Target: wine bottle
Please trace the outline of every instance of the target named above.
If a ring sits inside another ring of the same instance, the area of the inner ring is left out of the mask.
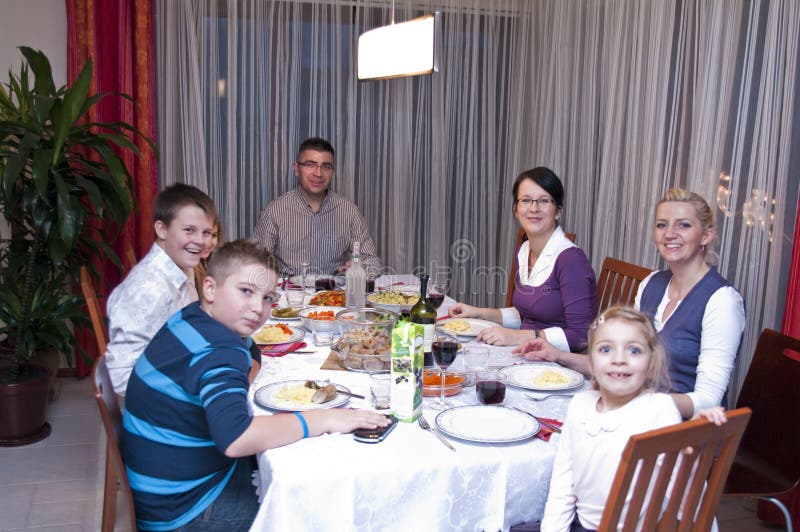
[[[420,276],[420,298],[412,308],[410,314],[410,318],[412,322],[422,325],[424,330],[424,367],[434,367],[434,362],[432,352],[432,345],[435,329],[437,313],[436,309],[431,303],[427,297],[427,288],[429,277],[426,273]]]
[[[360,261],[360,246],[359,242],[353,242],[352,263],[345,275],[345,303],[348,308],[363,308],[366,304],[366,283],[367,275]]]

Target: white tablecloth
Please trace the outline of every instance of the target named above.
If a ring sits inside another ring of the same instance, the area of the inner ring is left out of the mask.
[[[261,505],[251,531],[352,530],[499,530],[521,522],[538,520],[543,513],[552,465],[559,438],[555,433],[547,443],[536,437],[519,443],[481,444],[449,438],[458,451],[452,452],[433,435],[412,424],[400,423],[384,441],[377,444],[365,444],[354,441],[351,434],[330,434],[302,441],[258,454],[261,488]],[[279,358],[263,357],[262,368],[250,392],[268,383],[292,379],[329,379],[369,398],[370,394],[366,374],[318,369],[330,353],[328,348],[318,348],[314,354],[292,354]],[[523,407],[536,415],[563,420],[569,400],[560,398],[535,403],[524,397],[525,391],[508,387],[505,404]],[[490,365],[498,366],[519,362],[509,348],[491,347]],[[476,404],[475,389],[471,386],[450,399],[457,404]],[[423,413],[432,425],[438,412],[427,405],[433,398],[424,398]],[[369,400],[350,399],[349,408],[371,408]],[[255,415],[268,415],[272,413],[253,404]],[[310,333],[306,337],[310,349],[314,347]]]

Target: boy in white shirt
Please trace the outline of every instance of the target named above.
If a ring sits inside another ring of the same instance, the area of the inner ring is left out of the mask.
[[[202,251],[209,245],[218,215],[213,202],[205,193],[190,185],[176,184],[162,190],[155,199],[153,211],[155,242],[148,253],[112,292],[107,302],[107,313],[109,324],[109,340],[105,354],[115,393],[124,396],[131,371],[137,359],[167,318],[188,304],[198,300],[192,269],[199,263]]]

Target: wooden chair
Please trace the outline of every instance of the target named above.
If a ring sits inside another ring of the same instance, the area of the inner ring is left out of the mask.
[[[137,261],[135,253],[132,246],[126,246],[124,253],[124,260],[126,268],[129,269],[136,265],[138,261]]]
[[[106,326],[92,281],[91,277],[86,266],[81,266],[80,273],[82,292],[85,298],[92,325],[95,335],[98,348],[98,354],[102,356],[106,352],[107,341]]]
[[[107,438],[106,454],[105,485],[103,503],[102,532],[113,531],[116,519],[117,499],[118,490],[121,489],[130,510],[130,530],[137,530],[132,494],[121,453],[122,443],[122,417],[116,394],[113,388],[106,363],[105,356],[99,356],[95,363],[92,374],[94,392]]]
[[[642,280],[653,271],[647,268],[610,257],[605,257],[598,282],[598,304],[600,312],[614,305],[622,305],[633,306],[638,287]]]
[[[632,436],[624,449],[599,526],[598,531],[624,530],[693,531],[710,530],[726,478],[751,414],[750,408],[743,408],[728,412],[728,422],[719,427],[703,419],[694,420]],[[629,507],[622,524],[620,515],[627,501]],[[663,460],[654,479],[654,470],[659,457]]]
[[[525,236],[524,228],[520,227],[517,233],[514,246],[515,255],[512,259],[508,281],[506,301],[505,306],[509,307],[513,306],[513,294],[515,287],[516,276],[518,271],[518,265],[516,253],[524,240]],[[576,237],[576,233],[565,232],[565,236],[574,243]]]
[[[775,497],[788,494],[800,484],[800,431],[797,426],[800,415],[800,360],[786,355],[787,348],[800,354],[800,340],[769,329],[764,329],[758,341],[753,359],[747,373],[736,405],[751,407],[754,414],[748,430],[744,435],[724,490],[725,495],[731,495],[762,498],[775,504],[783,513],[788,530],[792,531],[792,523],[787,507]]]

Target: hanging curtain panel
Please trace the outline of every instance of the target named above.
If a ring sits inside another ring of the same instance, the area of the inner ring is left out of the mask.
[[[720,272],[745,295],[748,317],[744,343],[731,388],[738,391],[761,327],[780,327],[795,225],[800,163],[796,154],[800,129],[799,87],[800,3],[790,0],[604,0],[591,2],[572,0],[444,0],[440,2],[397,0],[396,21],[403,21],[437,9],[442,12],[441,72],[430,76],[363,82],[356,81],[357,38],[363,31],[390,23],[390,1],[156,0],[160,174],[164,184],[185,181],[208,191],[220,208],[228,238],[249,236],[260,211],[272,199],[296,186],[292,165],[298,144],[309,135],[327,137],[337,150],[333,188],[361,206],[386,267],[403,273],[424,268],[449,283],[449,294],[467,303],[496,306],[503,302],[517,225],[511,210],[511,183],[521,171],[542,164],[550,167],[565,181],[566,201],[562,221],[598,269],[607,255],[653,268],[663,267],[651,239],[654,207],[665,190],[676,185],[701,193],[716,210]]]

